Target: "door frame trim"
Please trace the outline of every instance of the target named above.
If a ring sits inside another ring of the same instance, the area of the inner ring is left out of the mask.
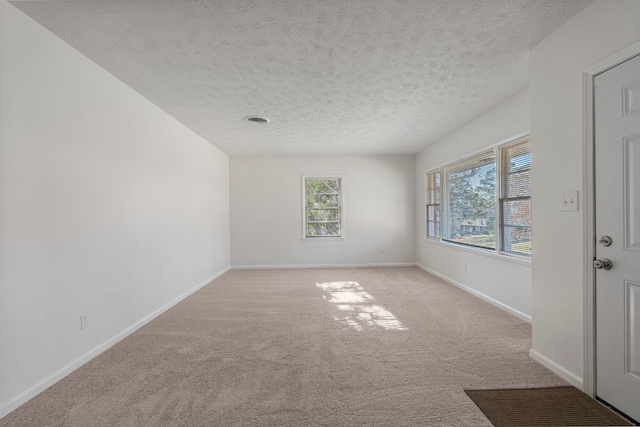
[[[584,239],[583,260],[583,331],[584,335],[583,386],[583,391],[592,397],[596,397],[597,385],[596,378],[596,331],[595,326],[596,316],[595,283],[595,274],[592,262],[595,258],[596,237],[595,232],[595,161],[595,135],[594,131],[595,117],[594,77],[640,54],[640,41],[639,41],[588,68],[583,71],[583,121],[584,127],[583,162],[583,235]]]

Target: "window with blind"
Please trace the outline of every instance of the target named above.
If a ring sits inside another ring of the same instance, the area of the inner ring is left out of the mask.
[[[495,195],[496,181],[496,174],[495,151],[491,150],[474,157],[453,164],[443,168],[446,207],[445,211],[446,219],[443,229],[443,239],[467,245],[490,249],[495,249],[496,245],[495,231],[496,215],[496,199]]]
[[[304,238],[340,237],[343,235],[342,216],[342,177],[335,177],[303,176],[303,209],[304,213],[303,220],[303,234]]]
[[[426,173],[426,237],[505,254],[531,257],[531,159],[529,138],[525,137],[473,156],[444,166]]]
[[[531,256],[531,164],[530,141],[526,139],[500,149],[501,164],[500,168],[501,174],[500,208],[501,214],[501,234],[503,251],[525,256]]]
[[[426,236],[432,238],[440,238],[440,173],[438,169],[427,173],[426,176]]]

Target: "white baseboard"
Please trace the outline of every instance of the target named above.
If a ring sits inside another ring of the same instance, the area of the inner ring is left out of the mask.
[[[446,276],[428,268],[420,264],[415,264],[415,266],[459,288],[473,295],[490,303],[495,306],[504,310],[529,323],[532,323],[532,317],[513,308],[480,292],[474,289],[452,279]]]
[[[241,265],[231,266],[231,270],[254,269],[300,269],[323,268],[362,268],[366,267],[370,268],[383,267],[413,267],[417,265],[414,263],[365,263],[361,264],[305,264],[283,265]]]
[[[96,347],[77,359],[51,375],[32,387],[0,406],[0,419],[7,415],[37,395],[68,375],[115,344],[145,325],[163,313],[219,277],[226,273],[231,268],[227,268],[207,279],[145,317],[124,330],[102,344]]]
[[[534,360],[547,368],[568,382],[572,385],[580,390],[583,390],[583,378],[570,371],[554,361],[531,348],[528,355]]]
[[[449,283],[470,293],[530,323],[532,322],[531,316],[527,315],[504,304],[480,292],[458,282],[448,277],[419,264],[416,264],[417,267],[431,274],[444,280]],[[533,349],[530,349],[529,356],[534,360],[547,368],[578,389],[583,390],[583,379],[579,376],[557,363]]]

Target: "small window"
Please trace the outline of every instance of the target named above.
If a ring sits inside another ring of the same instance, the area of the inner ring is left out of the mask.
[[[500,199],[502,250],[509,253],[531,257],[531,156],[529,138],[506,146],[500,149],[501,165],[501,184]]]
[[[342,216],[343,212],[342,203],[342,177],[337,177],[305,176],[303,179],[304,217],[303,221],[304,225],[304,238],[342,237],[343,233]]]
[[[495,249],[496,245],[495,229],[496,217],[496,174],[495,151],[491,150],[482,154],[450,165],[444,168],[443,172],[445,179],[446,197],[445,222],[443,226],[443,240],[488,249]]]
[[[439,170],[436,170],[426,173],[426,236],[432,238],[440,238],[440,174]]]

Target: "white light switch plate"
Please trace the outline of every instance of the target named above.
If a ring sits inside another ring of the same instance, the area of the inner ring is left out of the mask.
[[[578,191],[568,191],[560,193],[560,211],[578,211]]]

